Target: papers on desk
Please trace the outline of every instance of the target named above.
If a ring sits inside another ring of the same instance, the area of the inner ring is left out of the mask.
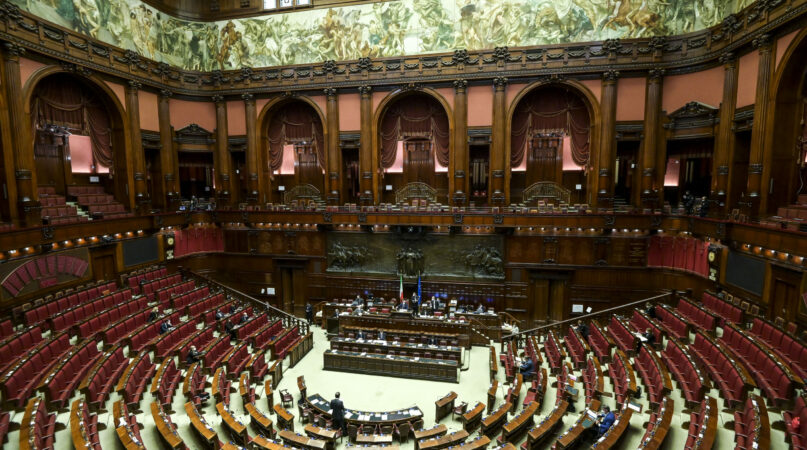
[[[381,416],[381,420],[385,421],[388,420],[388,415],[386,414],[382,414]]]
[[[367,353],[365,352],[363,352],[359,355],[364,356],[366,356]]]
[[[414,357],[413,361],[414,360],[415,361],[419,361],[420,358],[418,357]]]
[[[393,359],[393,356],[391,355],[386,355],[386,358],[389,359]]]
[[[411,416],[417,416],[421,415],[421,413],[419,409],[413,408],[408,411]]]
[[[587,410],[586,412],[587,416],[594,420],[598,419],[597,418],[597,414],[594,412],[590,410]]]

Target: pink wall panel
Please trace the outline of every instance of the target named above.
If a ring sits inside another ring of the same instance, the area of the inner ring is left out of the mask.
[[[515,98],[527,85],[525,84],[508,84],[506,87],[506,98],[507,110],[509,111],[512,106],[513,106],[513,102]]]
[[[468,126],[492,126],[493,87],[488,85],[481,86],[472,86],[468,88]]]
[[[21,82],[23,87],[29,78],[30,78],[31,74],[40,68],[46,65],[36,61],[25,58],[20,58],[20,68]]]
[[[637,78],[622,78],[618,80],[617,91],[618,94],[616,116],[616,120],[620,121],[637,120],[643,120],[644,116],[644,110],[646,81],[645,78]]]
[[[737,100],[736,105],[738,108],[755,103],[756,84],[758,72],[759,58],[759,54],[756,50],[751,52],[742,56],[739,61],[738,72],[738,81]]]
[[[141,129],[153,131],[159,131],[158,108],[158,98],[156,94],[142,90],[138,92],[139,103],[140,125]]]
[[[391,92],[375,91],[375,90],[371,92],[372,98],[372,108],[373,114],[376,114],[379,105],[384,98],[391,94]]]
[[[327,119],[326,115],[327,107],[327,98],[323,95],[319,95],[317,96],[313,96],[309,97],[318,107],[323,118],[323,124],[322,122],[323,130],[326,126]]]
[[[601,101],[601,92],[602,84],[600,79],[595,79],[593,80],[585,80],[581,82],[586,88],[588,88],[596,99],[598,103]]]
[[[790,33],[786,35],[781,37],[776,44],[776,66],[777,68],[788,47],[798,33],[798,30]]]
[[[172,99],[170,101],[171,125],[177,130],[181,129],[189,125],[194,123],[207,130],[212,132],[216,128],[215,109],[214,103],[210,102],[196,102]]]
[[[360,97],[358,93],[352,93],[348,94],[340,94],[338,98],[339,114],[339,127],[340,131],[358,131],[360,128]]]
[[[125,95],[124,87],[122,85],[114,83],[108,81],[104,81],[109,87],[116,95],[121,104],[124,109],[126,108]]]
[[[243,101],[237,101],[239,100],[227,102],[227,108],[228,136],[241,136],[246,134],[245,115],[245,106]]]
[[[724,69],[721,66],[706,70],[688,74],[665,76],[664,81],[662,108],[669,114],[691,101],[696,101],[707,104],[713,107],[718,107],[722,98],[722,93]]]
[[[451,117],[453,113],[454,103],[454,99],[455,93],[453,88],[439,88],[434,90],[448,103],[448,110],[445,112]]]

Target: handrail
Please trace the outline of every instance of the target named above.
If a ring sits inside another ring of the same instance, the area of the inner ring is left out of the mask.
[[[507,323],[509,324],[516,323],[516,325],[520,327],[522,321],[518,319],[511,314],[505,311],[500,311],[496,314],[498,314],[503,323]]]
[[[661,294],[603,310],[583,315],[546,325],[539,326],[528,330],[521,331],[518,333],[507,336],[503,336],[501,345],[505,345],[505,341],[513,339],[520,339],[528,335],[556,328],[562,327],[573,322],[611,314],[615,312],[630,308],[634,308],[637,305],[653,301],[660,301],[660,299],[665,298],[668,300],[676,294],[672,291],[668,291]]]
[[[266,310],[272,311],[284,321],[284,328],[288,328],[292,324],[299,326],[301,336],[306,335],[309,331],[307,321],[299,318],[267,303],[261,301],[239,290],[212,279],[210,277],[186,268],[180,267],[179,271],[201,280],[209,284],[214,285],[262,307]]]

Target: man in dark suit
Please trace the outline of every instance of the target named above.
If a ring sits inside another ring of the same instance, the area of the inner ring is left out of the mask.
[[[526,376],[532,374],[534,370],[534,366],[532,361],[530,357],[529,356],[525,356],[523,362],[520,367],[519,370],[522,375]]]
[[[190,365],[200,360],[200,354],[197,350],[195,346],[191,346],[191,347],[187,355],[186,361],[188,365]]]
[[[581,321],[579,319],[577,325],[577,330],[581,336],[585,339],[587,339],[589,334],[589,330],[587,325]]]
[[[311,324],[313,320],[313,308],[311,304],[310,303],[306,303],[305,311],[306,319],[309,324]]]
[[[148,317],[148,322],[152,322],[158,318],[159,316],[159,312],[158,307],[155,306],[151,311]]]
[[[170,320],[167,320],[162,323],[160,327],[160,334],[163,334],[173,329],[173,325],[172,325]]]
[[[346,424],[344,419],[344,415],[345,411],[343,403],[340,398],[340,393],[336,391],[335,398],[331,400],[330,405],[332,411],[331,413],[333,421],[334,428],[342,430],[342,434],[343,436],[347,434]]]

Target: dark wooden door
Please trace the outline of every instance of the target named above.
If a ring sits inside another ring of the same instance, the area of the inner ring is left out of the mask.
[[[527,153],[527,177],[526,188],[537,182],[546,181],[558,183],[562,183],[562,138],[554,136],[549,137],[545,136],[537,136],[531,139],[529,148]]]
[[[405,156],[404,167],[405,183],[420,182],[428,184],[429,186],[433,186],[434,170],[434,157],[432,153],[432,146],[430,141],[423,139],[414,139],[405,141],[404,152]]]
[[[110,281],[115,279],[115,259],[113,254],[105,254],[103,255],[94,256],[92,260],[94,280],[106,280]]]
[[[771,265],[771,281],[769,289],[769,304],[768,317],[771,321],[781,316],[786,321],[795,321],[800,299],[799,296],[799,287],[801,280],[799,273],[777,265]]]

